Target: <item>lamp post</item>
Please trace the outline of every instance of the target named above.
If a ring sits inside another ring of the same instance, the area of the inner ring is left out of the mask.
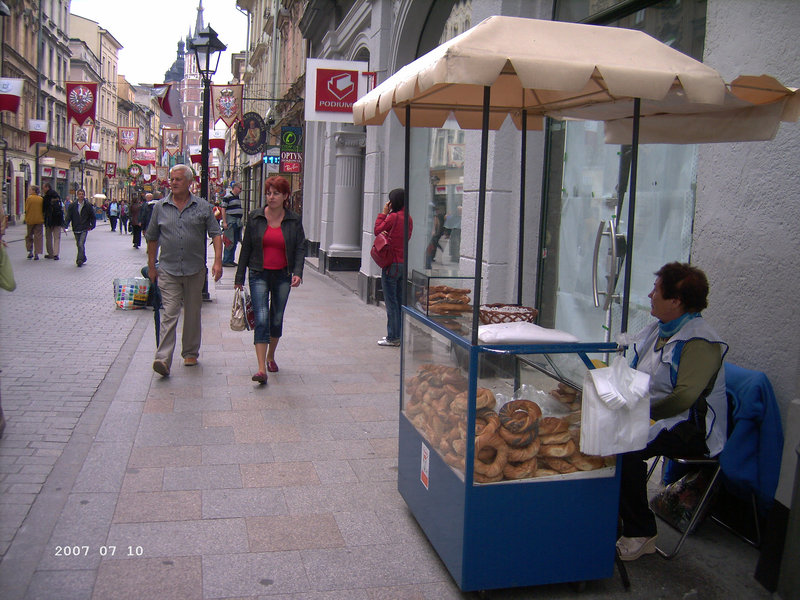
[[[81,189],[85,190],[84,185],[84,177],[86,160],[82,156],[79,162],[81,171]]]
[[[227,47],[219,39],[213,28],[209,25],[203,30],[198,31],[192,42],[192,50],[195,56],[198,70],[203,82],[203,105],[201,153],[201,196],[208,201],[208,170],[210,103],[210,91],[211,79],[217,69],[221,53]]]

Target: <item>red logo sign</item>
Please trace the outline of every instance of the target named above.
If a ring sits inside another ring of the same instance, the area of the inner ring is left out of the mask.
[[[352,106],[358,98],[358,72],[350,70],[318,69],[316,83],[316,110],[323,112],[352,112]]]

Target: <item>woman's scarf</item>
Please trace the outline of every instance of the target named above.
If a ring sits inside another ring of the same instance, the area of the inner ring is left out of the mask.
[[[659,331],[659,337],[669,339],[679,331],[688,321],[701,316],[699,312],[692,313],[688,312],[677,318],[665,323],[660,321],[658,325]]]

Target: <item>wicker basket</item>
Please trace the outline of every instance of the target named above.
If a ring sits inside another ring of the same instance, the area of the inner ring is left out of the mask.
[[[538,315],[538,310],[533,308],[515,305],[497,303],[481,305],[479,312],[479,318],[482,324],[489,324],[506,323],[520,321],[534,322]]]

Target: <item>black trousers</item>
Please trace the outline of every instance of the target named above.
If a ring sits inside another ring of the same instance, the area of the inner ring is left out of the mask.
[[[131,225],[132,234],[133,240],[133,246],[139,248],[141,244],[141,236],[142,230],[141,226],[135,225]]]
[[[647,495],[647,465],[645,461],[656,456],[695,457],[704,457],[708,451],[705,442],[705,433],[701,432],[689,421],[685,421],[668,430],[663,431],[643,449],[621,455],[621,483],[619,509],[619,514],[622,521],[622,535],[626,537],[651,537],[657,535],[657,527],[654,513],[650,510]]]

